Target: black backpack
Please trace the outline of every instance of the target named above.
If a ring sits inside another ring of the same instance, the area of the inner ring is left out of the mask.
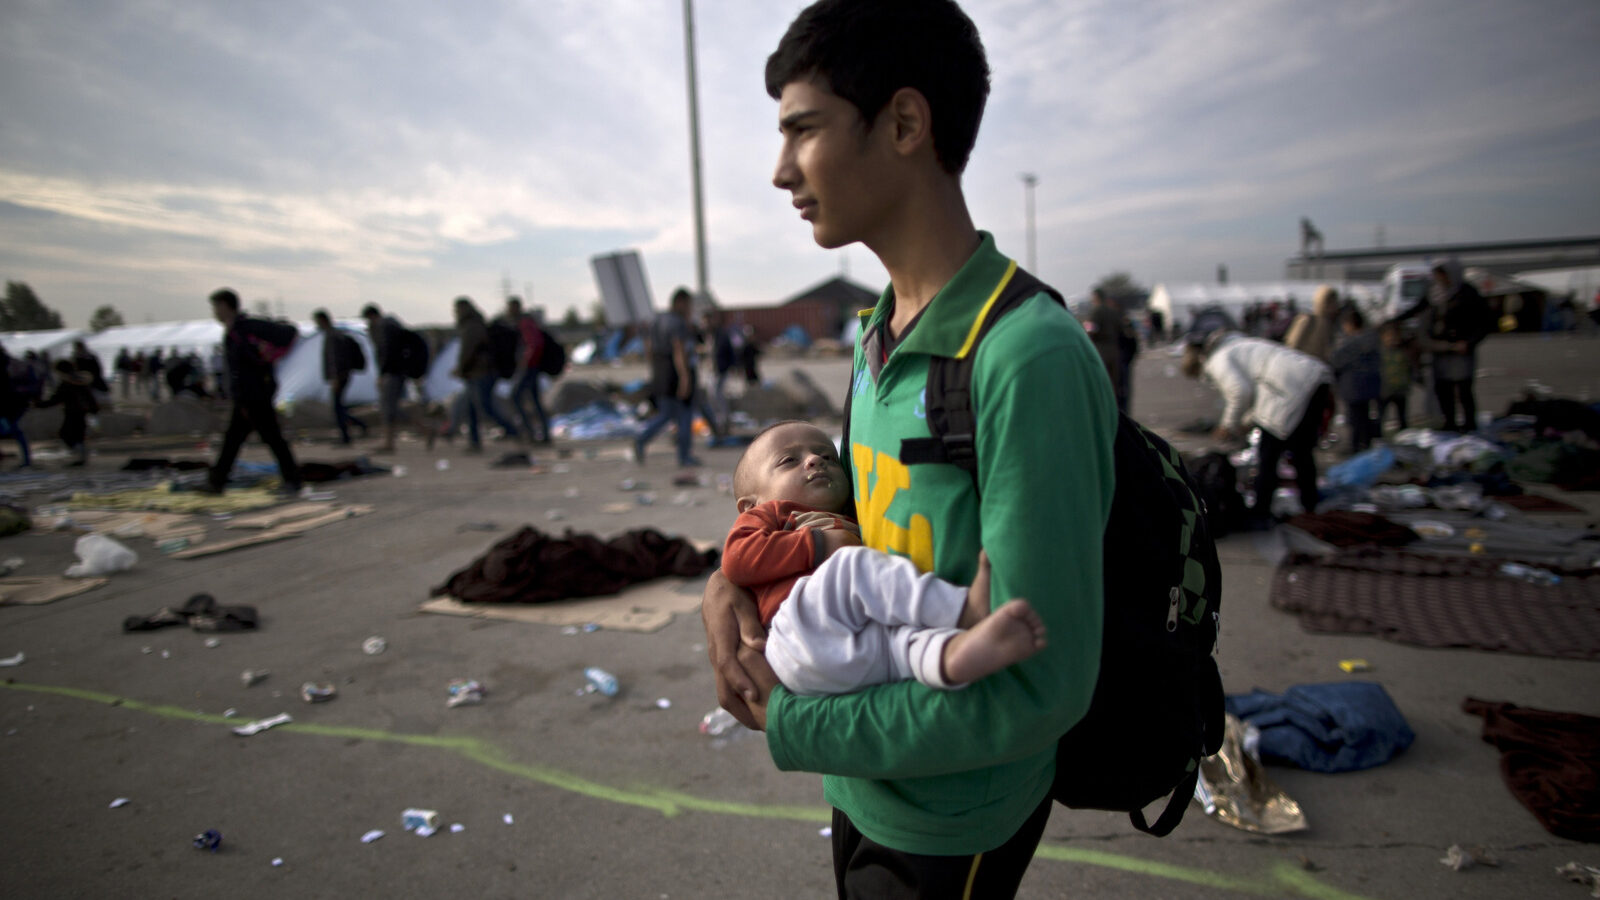
[[[1222,574],[1201,504],[1181,458],[1164,440],[1121,413],[1113,449],[1116,486],[1103,543],[1104,610],[1101,666],[1089,711],[1057,744],[1057,773],[1050,796],[1068,807],[1124,811],[1137,829],[1162,837],[1178,825],[1194,793],[1201,760],[1221,750],[1224,724],[1224,693],[1215,659]],[[957,464],[977,481],[975,423],[969,392],[977,345],[1004,313],[1043,291],[1064,305],[1061,295],[1018,268],[985,317],[968,353],[963,358],[933,357],[930,361],[925,406],[932,437],[903,440],[899,457],[902,464]],[[1142,808],[1170,794],[1164,809],[1153,823],[1147,822]],[[847,401],[843,435],[848,446],[849,406]]]
[[[488,324],[488,335],[494,374],[500,378],[510,378],[515,374],[518,362],[518,353],[520,346],[520,336],[516,327],[499,318]]]
[[[539,371],[552,377],[557,377],[563,372],[567,361],[567,354],[563,345],[547,330],[541,329],[543,340],[543,348],[541,357],[539,361]]]
[[[405,378],[418,379],[427,376],[430,359],[429,347],[422,335],[414,330],[402,328],[399,333],[399,364],[400,372]]]
[[[365,370],[367,363],[366,356],[358,341],[350,335],[341,331],[334,331],[334,337],[337,342],[335,351],[338,355],[343,366],[348,371],[353,372]]]

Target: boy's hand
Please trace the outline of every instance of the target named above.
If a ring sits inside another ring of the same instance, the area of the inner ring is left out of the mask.
[[[778,680],[760,653],[765,644],[765,631],[752,596],[717,571],[710,576],[702,601],[702,616],[707,638],[708,657],[713,668],[719,704],[743,724],[750,728],[764,729],[766,697]]]

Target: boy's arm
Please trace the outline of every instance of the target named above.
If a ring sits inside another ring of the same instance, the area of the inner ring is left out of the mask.
[[[810,571],[818,562],[818,550],[812,529],[786,530],[770,506],[757,506],[739,515],[726,540],[721,567],[728,579],[741,586],[754,586]]]
[[[1035,299],[996,325],[980,348],[975,378],[982,540],[992,562],[991,599],[1028,598],[1045,621],[1051,644],[1034,657],[956,691],[938,691],[907,680],[834,697],[799,697],[776,687],[767,710],[768,747],[778,767],[865,778],[897,779],[966,771],[1038,755],[1056,742],[1087,710],[1098,672],[1102,614],[1101,545],[1113,487],[1112,456],[1116,414],[1108,377],[1087,337],[1063,316],[1042,315]],[[970,580],[970,569],[937,573],[955,582]],[[912,468],[911,478],[935,477]]]

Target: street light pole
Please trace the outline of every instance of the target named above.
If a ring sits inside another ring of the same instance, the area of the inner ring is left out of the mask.
[[[1022,173],[1020,177],[1025,187],[1026,207],[1026,241],[1028,265],[1028,271],[1037,275],[1034,191],[1038,179],[1034,173]]]
[[[696,250],[696,279],[697,291],[700,296],[709,299],[700,150],[692,0],[683,0],[683,8],[690,138],[691,164]]]

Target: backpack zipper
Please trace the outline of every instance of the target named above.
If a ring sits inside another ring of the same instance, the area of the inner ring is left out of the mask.
[[[1178,586],[1173,586],[1169,592],[1169,610],[1166,625],[1168,631],[1173,632],[1176,630],[1181,599],[1181,588]]]

